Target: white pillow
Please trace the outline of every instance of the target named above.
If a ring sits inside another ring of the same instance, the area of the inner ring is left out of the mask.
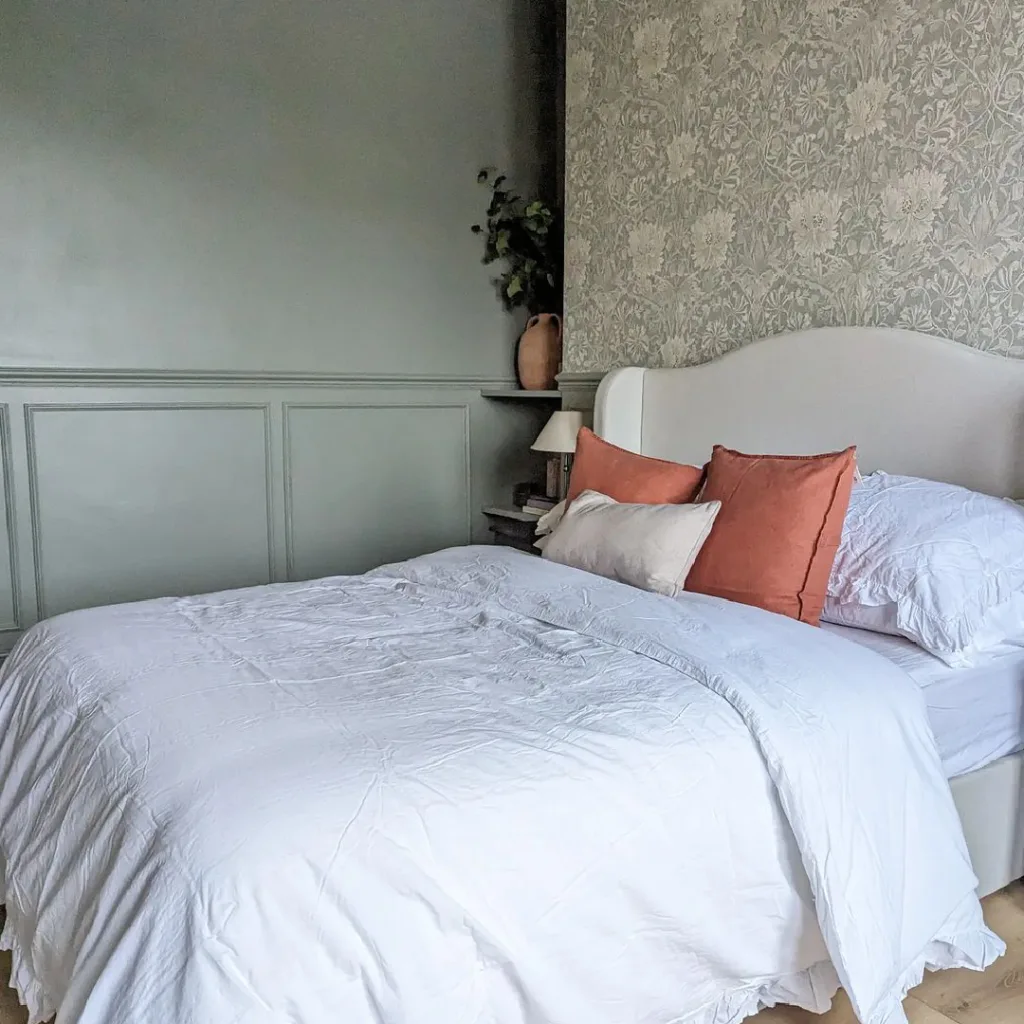
[[[574,499],[546,541],[542,557],[674,598],[682,590],[687,576],[711,528],[722,504],[717,501],[700,504],[669,504],[657,505],[620,503],[595,491],[585,491]]]
[[[538,519],[535,532],[537,536],[544,536],[552,532],[557,526],[564,514],[567,504],[567,500],[562,500]]]
[[[955,668],[966,666],[1009,645],[1024,645],[1024,510],[1013,503],[947,484],[878,472],[854,487],[822,614],[822,620],[907,637]]]

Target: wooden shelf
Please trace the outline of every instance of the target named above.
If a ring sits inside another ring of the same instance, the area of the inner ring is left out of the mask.
[[[482,389],[480,393],[485,398],[501,400],[552,401],[560,401],[562,397],[561,391],[556,389],[552,390],[536,390],[532,391],[521,389]]]
[[[536,523],[541,516],[526,513],[516,508],[496,506],[484,506],[481,511],[486,515],[498,517],[524,523]]]

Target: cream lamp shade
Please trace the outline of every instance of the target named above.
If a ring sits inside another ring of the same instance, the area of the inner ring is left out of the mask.
[[[534,451],[559,454],[570,454],[575,452],[577,435],[583,423],[582,413],[578,411],[555,411],[531,447]]]

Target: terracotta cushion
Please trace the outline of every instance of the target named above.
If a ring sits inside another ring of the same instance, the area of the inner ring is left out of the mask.
[[[814,625],[818,624],[850,497],[856,469],[856,449],[810,457],[748,455],[716,445],[709,465],[701,501],[721,501],[722,507],[710,535],[687,578],[685,589],[761,607]]]
[[[592,490],[608,496],[619,502],[638,504],[674,504],[694,502],[703,478],[703,468],[642,456],[606,442],[584,426],[579,430],[567,498],[570,502],[583,491]]]

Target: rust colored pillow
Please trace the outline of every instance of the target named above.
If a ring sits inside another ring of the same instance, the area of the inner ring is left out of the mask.
[[[585,490],[597,491],[623,503],[644,504],[673,504],[694,502],[703,478],[703,468],[642,456],[606,442],[584,426],[579,430],[567,498],[568,503]]]
[[[810,457],[746,455],[720,446],[714,447],[701,500],[723,502],[717,520],[686,581],[684,589],[761,607],[817,626],[819,620],[850,497],[856,469],[856,449]]]

